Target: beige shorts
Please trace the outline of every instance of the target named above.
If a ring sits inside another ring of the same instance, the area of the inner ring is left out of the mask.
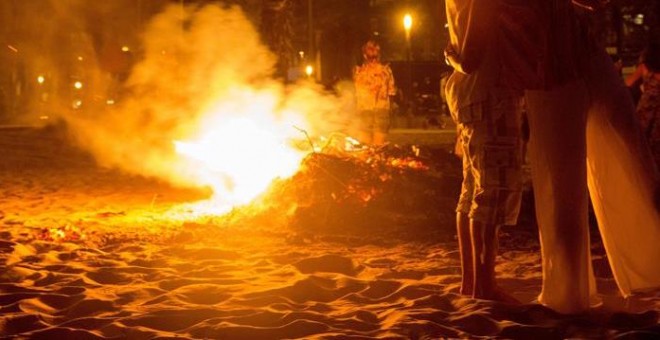
[[[516,97],[493,98],[485,102],[477,104],[470,108],[481,118],[465,124],[458,124],[458,146],[463,154],[463,180],[461,192],[456,212],[469,214],[470,218],[483,223],[499,225],[516,225],[519,213],[522,195],[522,150],[521,127],[522,103],[521,99]]]
[[[377,109],[375,110],[369,110],[361,111],[359,119],[360,123],[359,130],[366,133],[375,133],[373,132],[387,133],[389,129],[390,125],[390,119],[389,110],[385,109]]]

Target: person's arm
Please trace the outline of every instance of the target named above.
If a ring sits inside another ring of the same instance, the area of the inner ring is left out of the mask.
[[[467,73],[463,68],[459,57],[458,54],[450,42],[449,42],[444,51],[445,63],[449,66],[453,68],[453,69],[462,73]]]
[[[639,63],[636,68],[634,72],[627,77],[626,76],[625,82],[626,86],[631,87],[635,85],[643,76],[644,70],[643,71],[644,65],[645,64]]]
[[[386,77],[388,93],[387,93],[389,97],[392,97],[396,95],[396,88],[392,70],[391,69],[388,65],[385,66],[386,72]]]
[[[456,70],[463,73],[468,74],[474,72],[479,65],[485,53],[485,48],[490,38],[494,28],[493,26],[496,13],[496,9],[493,4],[496,1],[488,0],[468,0],[470,3],[467,9],[467,16],[465,34],[461,46],[452,46],[450,43],[445,50],[445,56],[446,62]]]
[[[573,5],[590,11],[594,11],[598,10],[602,8],[610,2],[609,0],[572,0]]]

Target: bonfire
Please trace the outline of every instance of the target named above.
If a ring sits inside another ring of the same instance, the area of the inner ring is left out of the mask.
[[[538,338],[607,338],[637,330],[637,335],[656,334],[660,299],[656,294],[624,301],[615,289],[602,289],[606,305],[630,314],[599,313],[567,318],[533,302],[540,290],[541,262],[534,226],[505,230],[497,271],[503,288],[524,303],[518,306],[474,299],[459,294],[461,271],[455,235],[455,207],[462,177],[460,160],[444,148],[410,145],[367,146],[352,138],[346,124],[356,113],[343,106],[352,97],[326,93],[315,83],[282,84],[271,74],[277,62],[239,7],[211,6],[168,6],[151,20],[143,35],[142,58],[131,70],[122,99],[93,111],[86,101],[79,111],[63,113],[67,135],[58,130],[6,129],[0,133],[0,263],[0,337],[64,339],[150,338],[223,339],[303,339]],[[602,254],[593,260],[599,286],[614,288],[611,275],[600,270],[608,261]],[[521,220],[533,212],[527,205]],[[70,11],[54,12],[75,18]]]

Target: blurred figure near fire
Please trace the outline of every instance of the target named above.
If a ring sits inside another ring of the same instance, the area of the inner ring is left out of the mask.
[[[581,313],[601,303],[597,293],[590,255],[588,204],[590,194],[600,232],[613,275],[623,296],[628,296],[635,292],[660,287],[660,272],[656,263],[660,255],[660,218],[656,201],[658,193],[658,173],[635,115],[632,99],[606,50],[599,44],[589,13],[606,4],[606,0],[541,0],[533,2],[542,13],[538,23],[548,31],[541,42],[544,46],[540,87],[526,91],[530,132],[529,145],[537,220],[541,246],[543,276],[542,289],[538,302],[562,313]]]
[[[660,165],[660,43],[654,43],[645,48],[640,57],[639,63],[636,68],[634,73],[627,78],[626,83],[629,87],[638,82],[641,82],[641,96],[637,105],[637,115],[640,120],[644,134],[649,142],[656,164]]]
[[[461,258],[462,278],[460,293],[477,298],[511,302],[516,301],[497,287],[494,268],[498,247],[498,234],[500,226],[517,224],[522,195],[522,142],[521,135],[522,91],[503,79],[501,75],[511,71],[500,62],[502,55],[496,39],[497,9],[492,1],[460,0],[447,0],[446,5],[450,42],[445,51],[446,62],[455,69],[446,84],[446,97],[451,114],[458,127],[458,147],[463,160],[463,184],[456,211],[457,232]]]
[[[390,124],[391,97],[396,95],[396,89],[392,71],[388,65],[380,62],[380,46],[374,41],[370,40],[362,47],[362,51],[364,60],[363,64],[356,67],[354,71],[354,79],[356,94],[356,101],[358,116],[356,123],[358,132],[358,138],[362,143],[376,145],[381,145],[385,143]]]

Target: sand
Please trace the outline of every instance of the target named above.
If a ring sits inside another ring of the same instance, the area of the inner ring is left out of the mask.
[[[174,188],[165,183],[98,167],[89,156],[68,145],[58,131],[27,128],[2,128],[0,138],[0,338],[90,339],[121,338],[139,339],[166,338],[225,339],[374,339],[500,338],[529,339],[602,338],[630,339],[659,337],[660,292],[651,292],[625,299],[618,294],[600,243],[594,243],[594,264],[604,305],[584,315],[561,315],[533,302],[540,291],[541,270],[538,237],[532,225],[504,229],[496,271],[502,288],[524,303],[516,305],[474,299],[458,294],[460,271],[457,247],[452,228],[444,227],[398,237],[382,233],[379,224],[370,232],[351,233],[348,225],[339,233],[314,229],[313,234],[262,218],[249,219],[194,216],[190,205],[208,195],[201,190]]]

